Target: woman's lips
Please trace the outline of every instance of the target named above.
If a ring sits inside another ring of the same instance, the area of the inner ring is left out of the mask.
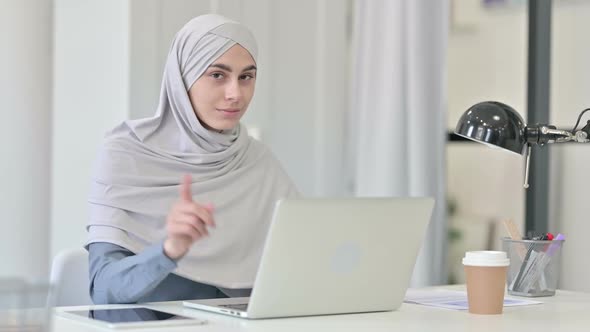
[[[226,117],[235,117],[239,115],[240,113],[240,109],[218,109],[216,110],[220,112]]]

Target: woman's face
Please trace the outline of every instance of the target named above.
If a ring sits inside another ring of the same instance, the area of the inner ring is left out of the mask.
[[[219,131],[234,128],[245,113],[254,93],[256,77],[256,68],[254,60],[248,51],[237,43],[211,64],[202,76],[198,78],[188,91],[192,106],[199,120],[207,129]]]

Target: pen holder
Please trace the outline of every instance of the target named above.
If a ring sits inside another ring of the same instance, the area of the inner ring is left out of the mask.
[[[537,240],[515,240],[508,238],[503,238],[503,248],[507,253],[510,260],[510,266],[507,275],[507,285],[508,293],[512,295],[530,297],[549,296],[553,296],[558,283],[561,260],[561,251],[564,240],[555,240],[551,241]]]
[[[30,283],[18,278],[0,278],[0,331],[13,331],[42,332],[50,330],[51,312],[48,296],[50,289],[50,285],[43,283]]]

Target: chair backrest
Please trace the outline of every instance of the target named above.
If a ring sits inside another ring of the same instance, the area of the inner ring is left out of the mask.
[[[53,305],[58,306],[90,305],[93,304],[89,294],[89,279],[88,252],[82,248],[64,250],[60,252],[54,257],[52,265],[50,280],[53,287],[50,300]]]

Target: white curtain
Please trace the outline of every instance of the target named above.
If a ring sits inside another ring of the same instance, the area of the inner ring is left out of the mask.
[[[446,207],[445,190],[446,98],[446,53],[448,29],[448,0],[371,0],[367,1],[356,1],[354,6],[352,87],[350,121],[351,164],[355,166],[353,178],[356,196],[432,196],[437,202],[431,223],[414,271],[412,286],[421,286],[446,283]],[[396,239],[399,234],[392,234],[392,240]]]

